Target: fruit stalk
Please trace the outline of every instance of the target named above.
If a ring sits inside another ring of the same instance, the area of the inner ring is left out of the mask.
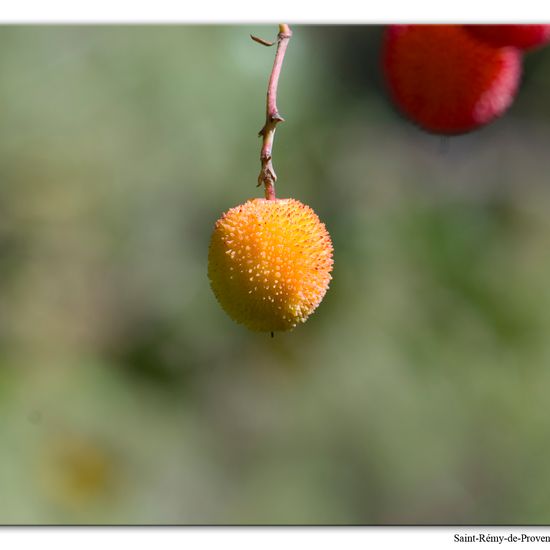
[[[283,117],[279,114],[277,106],[277,92],[279,79],[286,50],[292,34],[292,32],[287,24],[280,24],[277,39],[277,48],[273,67],[269,80],[267,92],[266,115],[266,121],[259,134],[262,138],[262,146],[260,155],[261,167],[260,173],[258,177],[258,186],[264,185],[265,189],[265,198],[269,200],[275,200],[275,184],[277,177],[272,164],[272,150],[276,128],[278,123],[284,121]],[[274,45],[252,36],[254,40],[267,46]]]

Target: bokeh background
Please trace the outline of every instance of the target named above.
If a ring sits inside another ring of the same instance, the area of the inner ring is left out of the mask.
[[[486,129],[444,143],[399,117],[386,97],[379,64],[381,26],[294,26],[279,89],[279,109],[287,121],[279,126],[274,151],[278,196],[292,196],[312,206],[329,228],[335,247],[334,279],[322,305],[304,326],[271,339],[233,324],[214,300],[206,275],[207,248],[213,224],[223,211],[261,193],[255,186],[267,81],[275,51],[250,41],[250,32],[273,40],[277,25],[249,26],[1,26],[0,32],[0,523],[293,524],[550,523],[550,48],[527,54],[521,92],[509,113]]]

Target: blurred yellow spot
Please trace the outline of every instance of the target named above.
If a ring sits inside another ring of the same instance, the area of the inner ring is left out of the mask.
[[[68,505],[80,505],[110,493],[114,480],[114,465],[112,456],[101,446],[95,441],[70,436],[53,442],[46,465],[46,479],[49,491],[55,499]]]

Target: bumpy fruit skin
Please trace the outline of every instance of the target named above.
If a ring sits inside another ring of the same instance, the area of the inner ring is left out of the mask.
[[[320,303],[328,288],[333,264],[331,239],[325,227],[311,208],[294,199],[253,199],[229,210],[217,221],[211,238],[208,261],[208,274],[213,292],[222,307],[230,317],[254,331],[272,332],[289,330],[307,319]]]
[[[521,54],[514,48],[494,48],[474,39],[461,25],[392,25],[386,29],[383,47],[383,69],[391,97],[400,110],[416,124],[433,133],[448,135],[465,133],[488,123],[505,112],[512,102],[517,91],[521,74]]]
[[[542,25],[464,25],[464,28],[475,38],[495,47],[515,47],[524,50],[529,50],[550,42],[550,25]]]

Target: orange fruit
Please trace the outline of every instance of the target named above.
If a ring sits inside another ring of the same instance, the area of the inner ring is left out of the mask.
[[[325,227],[311,208],[294,199],[281,199],[269,200],[256,198],[230,209],[216,222],[210,243],[208,261],[208,274],[213,292],[222,307],[231,318],[252,330],[269,332],[290,330],[307,319],[320,303],[328,288],[333,264],[331,239]]]

